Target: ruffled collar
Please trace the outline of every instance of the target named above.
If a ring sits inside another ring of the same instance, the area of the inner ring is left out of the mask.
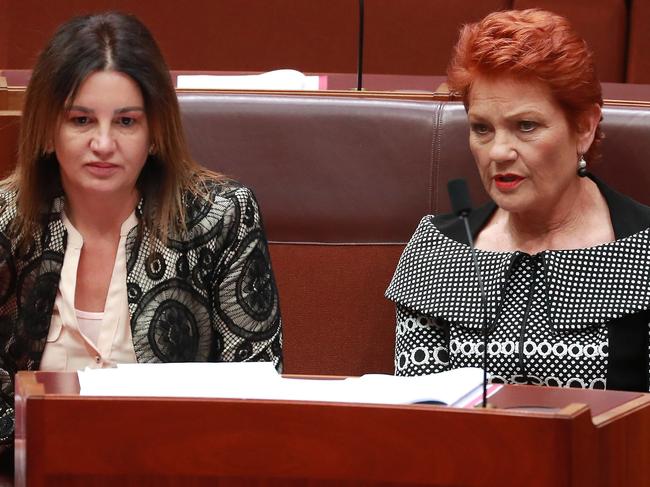
[[[610,243],[583,249],[542,252],[533,256],[540,264],[544,274],[549,316],[553,326],[558,329],[579,329],[596,325],[650,308],[650,230],[647,228],[637,233]],[[469,328],[480,328],[483,323],[483,305],[469,247],[443,234],[434,223],[434,218],[430,216],[423,219],[400,259],[397,269],[386,292],[386,297],[403,306],[417,312],[461,324]],[[495,324],[509,275],[527,254],[520,252],[494,252],[478,250],[477,255],[487,297],[487,316],[489,324]]]

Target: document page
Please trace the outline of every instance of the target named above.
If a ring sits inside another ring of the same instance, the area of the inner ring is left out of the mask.
[[[327,89],[326,82],[326,76],[306,75],[298,71],[290,69],[281,69],[260,74],[242,75],[177,75],[177,88],[181,89],[224,90],[270,90],[299,91],[303,90],[316,91],[320,89]]]
[[[97,369],[88,368],[78,372],[81,394],[85,396],[115,396],[225,398],[315,401],[384,404],[404,404],[425,402],[451,405],[481,389],[483,374],[480,368],[462,368],[437,374],[415,377],[400,377],[374,374],[342,379],[294,378],[285,378],[278,374],[272,363],[252,363],[186,363],[164,364],[122,364],[115,368]]]

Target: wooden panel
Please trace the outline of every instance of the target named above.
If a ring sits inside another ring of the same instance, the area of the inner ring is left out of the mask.
[[[9,174],[16,164],[17,144],[20,121],[20,117],[19,113],[9,112],[4,112],[0,111],[0,178],[4,177]]]
[[[10,27],[9,36],[12,42],[5,68],[31,68],[37,54],[58,25],[74,15],[117,9],[134,13],[146,23],[158,41],[170,67],[179,70],[212,70],[263,71],[288,67],[308,72],[354,72],[356,65],[356,33],[357,17],[356,2],[352,0],[187,0],[182,3],[169,1],[147,0],[57,0],[55,8],[43,8],[42,0],[9,1],[6,17]]]
[[[366,0],[366,31],[364,71],[371,73],[445,75],[452,49],[458,38],[458,31],[462,24],[479,20],[490,12],[509,8],[512,2],[508,0],[466,0],[460,1],[438,0]]]
[[[626,51],[627,45],[627,6],[625,0],[514,0],[514,8],[521,9],[534,7],[552,11],[568,18],[576,30],[586,41],[594,52],[596,64],[600,80],[607,82],[625,82]]]
[[[285,373],[348,375],[361,375],[365,373],[394,373],[395,305],[383,297],[403,249],[403,245],[313,245],[272,243],[270,249],[280,297],[284,328],[284,359]]]
[[[647,32],[650,26],[650,3],[646,0],[635,0],[631,2],[631,9],[629,33],[629,48],[627,72],[627,82],[632,83],[650,83],[650,37]]]
[[[358,4],[355,0],[188,0],[182,4],[152,0],[57,0],[56,9],[43,9],[41,0],[0,1],[0,68],[32,68],[37,53],[58,25],[74,15],[116,9],[135,13],[149,26],[159,42],[171,68],[181,70],[261,71],[289,67],[308,72],[356,72]],[[623,81],[625,77],[627,9],[625,0],[530,0],[467,0],[452,2],[445,0],[366,0],[365,71],[369,73],[444,75],[460,24],[478,20],[491,11],[512,8],[540,7],[550,9],[568,16],[594,49],[603,81]],[[644,38],[647,2],[633,1],[629,81],[640,83],[650,81]]]
[[[24,378],[34,373],[20,373],[17,380],[17,414],[20,421],[26,420],[26,428],[20,431],[18,446],[26,449],[28,485],[83,485],[83,481],[98,485],[118,484],[165,485],[212,485],[407,486],[417,485],[452,486],[606,486],[602,474],[609,468],[626,470],[625,463],[643,459],[632,451],[614,451],[606,444],[603,429],[594,427],[587,406],[572,404],[554,413],[527,412],[489,409],[462,410],[432,406],[394,406],[267,401],[131,398],[82,398],[49,393],[25,397]],[[621,414],[633,426],[650,411],[650,400],[646,395],[642,404]],[[626,485],[642,485],[647,477],[627,477],[637,482]],[[25,473],[24,464],[19,464],[19,474]],[[615,421],[603,427],[608,429],[619,422]],[[39,377],[58,373],[37,373]]]
[[[7,66],[9,46],[9,31],[10,25],[8,12],[9,8],[9,0],[0,0],[0,68]]]

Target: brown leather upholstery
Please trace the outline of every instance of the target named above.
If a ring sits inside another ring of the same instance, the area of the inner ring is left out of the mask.
[[[645,204],[650,206],[650,173],[648,169],[650,162],[650,106],[644,106],[628,106],[606,105],[603,111],[602,128],[605,134],[605,139],[602,143],[601,150],[602,157],[588,168],[614,188]],[[468,181],[472,198],[475,205],[485,202],[488,198],[478,177],[468,145],[467,138],[469,129],[464,108],[460,103],[441,103],[433,168],[439,171],[434,176],[435,188],[432,192],[432,208],[441,213],[449,210],[445,186],[447,180],[461,177]]]
[[[467,145],[468,127],[464,109],[461,103],[400,101],[361,98],[297,97],[262,95],[230,95],[216,94],[179,96],[191,150],[199,162],[230,175],[253,188],[261,204],[279,289],[285,324],[286,372],[354,375],[369,372],[391,372],[394,337],[394,306],[382,296],[405,244],[422,216],[449,211],[445,185],[449,178],[466,177],[476,206],[486,200]],[[650,146],[650,106],[605,106],[603,159],[591,168],[611,186],[646,204],[650,204],[650,171],[646,170]],[[0,172],[14,165],[18,115],[0,115]]]
[[[368,372],[391,372],[394,341],[394,308],[383,296],[403,248],[422,216],[449,211],[445,185],[449,178],[466,177],[476,206],[486,200],[467,144],[468,128],[464,107],[458,102],[422,102],[357,98],[211,94],[179,96],[189,142],[194,156],[203,164],[226,173],[253,188],[262,206],[285,322],[285,365],[288,373],[357,375]],[[650,106],[608,106],[604,110],[603,160],[591,168],[611,186],[644,203],[650,205],[650,171],[646,170],[650,147]],[[14,165],[19,116],[5,113],[0,116],[0,171]]]
[[[437,210],[432,205],[432,190],[438,186],[432,179],[434,159],[434,139],[439,105],[424,102],[316,97],[294,97],[251,95],[210,95],[180,95],[186,130],[194,157],[202,164],[233,176],[253,189],[262,203],[269,239],[284,242],[362,243],[406,241],[423,214]]]
[[[186,130],[193,154],[200,163],[232,176],[253,189],[260,201],[279,290],[285,329],[285,371],[291,373],[355,375],[367,372],[393,373],[394,307],[383,296],[403,247],[423,215],[437,211],[437,167],[439,161],[436,142],[440,103],[361,99],[210,94],[180,96]]]
[[[601,147],[601,158],[590,166],[590,170],[600,177],[610,186],[644,204],[650,205],[650,173],[648,169],[650,162],[650,106],[628,106],[606,105],[603,110],[602,128],[606,136]],[[442,103],[438,140],[436,144],[439,163],[433,165],[439,169],[433,207],[443,212],[448,211],[445,189],[446,180],[461,177],[467,179],[474,204],[478,205],[487,200],[487,196],[478,177],[468,145],[468,128],[464,107],[459,103]]]
[[[608,185],[630,196],[643,204],[650,205],[650,173],[649,169],[650,161],[650,107],[626,107],[606,106],[604,110],[602,126],[605,133],[605,139],[602,144],[602,159],[594,165],[593,172],[600,176]]]
[[[253,188],[261,204],[279,288],[285,327],[285,363],[287,372],[294,373],[354,375],[371,372],[391,372],[394,341],[394,308],[383,296],[402,249],[422,215],[449,211],[445,185],[449,178],[463,177],[468,180],[475,205],[486,200],[467,145],[468,127],[463,104],[452,102],[423,102],[317,97],[286,97],[210,94],[180,96],[190,145],[198,161],[231,175]],[[608,106],[605,110],[603,159],[596,171],[612,186],[650,205],[650,175],[645,167],[650,148],[650,108]]]

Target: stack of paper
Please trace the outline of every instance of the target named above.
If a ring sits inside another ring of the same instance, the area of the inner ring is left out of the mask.
[[[289,69],[282,69],[254,75],[177,75],[177,89],[194,89],[249,90],[287,90],[291,91],[302,90],[316,91],[320,89],[325,89],[326,77],[322,76],[308,76],[298,71]]]
[[[308,379],[284,378],[278,374],[271,363],[178,363],[174,364],[124,364],[110,369],[87,369],[78,373],[82,396],[130,396],[224,398],[291,400],[386,404],[402,404],[426,402],[454,405],[463,405],[482,388],[483,371],[477,368],[463,368],[432,375],[413,377],[399,377],[387,375],[367,375],[342,379]]]

